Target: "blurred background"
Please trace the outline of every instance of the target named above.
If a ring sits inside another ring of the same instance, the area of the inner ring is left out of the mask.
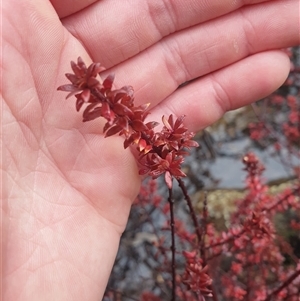
[[[245,196],[245,180],[246,176],[242,159],[249,151],[254,152],[265,168],[263,175],[264,180],[268,187],[270,193],[278,194],[285,189],[294,185],[300,178],[300,48],[296,47],[285,50],[291,60],[291,72],[284,85],[270,96],[251,105],[227,113],[216,123],[197,134],[195,140],[199,143],[200,147],[191,151],[191,155],[186,158],[183,170],[188,177],[184,180],[197,212],[201,212],[205,198],[210,221],[214,220],[215,228],[221,231],[225,231],[230,227],[229,223],[230,215],[235,209],[236,200]],[[160,256],[169,258],[170,232],[168,225],[167,202],[167,192],[164,184],[159,178],[156,182],[146,181],[143,185],[141,193],[133,207],[127,228],[122,238],[119,252],[107,289],[105,301],[116,300],[165,300],[160,298],[148,297],[141,292],[148,291],[158,296],[168,295],[168,285],[164,285],[170,278],[168,271],[164,272],[160,267]],[[279,232],[291,245],[296,256],[300,259],[300,231],[296,231],[290,228],[289,221],[296,213],[287,211],[283,214],[276,215],[276,225]],[[191,229],[190,216],[180,190],[175,187],[174,192],[176,215],[178,220],[176,226],[180,233],[181,222],[187,229]],[[185,248],[184,243],[176,247],[178,252]],[[177,268],[180,270],[184,263],[179,260]],[[163,255],[157,253],[161,251]]]

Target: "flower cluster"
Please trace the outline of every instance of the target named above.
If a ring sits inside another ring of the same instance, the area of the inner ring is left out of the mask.
[[[212,292],[209,286],[212,284],[212,280],[207,273],[208,266],[203,267],[201,259],[197,257],[196,251],[190,252],[184,251],[183,254],[186,259],[186,267],[185,272],[182,277],[182,282],[187,285],[189,289],[197,293],[199,300],[205,300],[204,297],[212,297]]]
[[[159,123],[153,121],[145,122],[146,118],[149,114],[149,104],[138,106],[134,106],[134,95],[132,86],[125,86],[120,89],[113,89],[114,75],[107,76],[102,83],[97,78],[100,72],[106,69],[98,63],[92,63],[88,68],[79,56],[77,63],[71,62],[73,74],[67,73],[66,76],[72,83],[58,87],[58,90],[70,92],[67,96],[67,98],[75,94],[76,100],[76,109],[78,112],[85,103],[87,105],[83,113],[83,121],[90,121],[100,117],[106,118],[106,122],[103,129],[106,137],[118,134],[125,138],[124,144],[124,148],[135,145],[139,153],[139,162],[143,165],[140,169],[140,175],[147,174],[155,178],[165,173],[165,181],[170,189],[172,185],[172,177],[179,178],[186,176],[181,169],[181,165],[184,161],[185,149],[198,146],[197,142],[192,140],[194,134],[188,131],[183,124],[184,115],[176,119],[171,115],[167,118],[162,116],[163,127],[161,131],[155,132],[154,129]]]

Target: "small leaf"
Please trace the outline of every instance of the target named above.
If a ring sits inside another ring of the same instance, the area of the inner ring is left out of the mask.
[[[105,68],[99,63],[94,63],[90,65],[87,70],[87,76],[89,77],[93,77],[95,78],[100,72],[105,70]]]
[[[118,117],[116,124],[122,128],[126,133],[129,133],[129,130],[128,121],[126,117]]]
[[[72,96],[75,95],[77,97],[78,94],[79,96],[78,92],[82,91],[79,89],[75,89],[75,90],[67,95],[66,98],[67,99]]]
[[[92,77],[90,77],[87,82],[88,87],[92,88],[98,85],[99,83],[99,82],[96,78]]]
[[[138,150],[141,152],[144,150],[147,145],[147,143],[144,139],[140,139],[138,143]]]
[[[147,104],[140,105],[138,108],[143,111],[147,110],[150,105],[150,103],[145,103]]]
[[[113,126],[109,128],[105,134],[105,137],[108,137],[116,134],[122,130],[122,128],[116,125],[113,125]]]
[[[170,124],[164,115],[162,118],[162,121],[164,125],[168,130],[172,131],[172,128]]]
[[[109,121],[110,121],[114,120],[115,116],[114,112],[112,111],[111,110],[109,104],[105,102],[102,103],[101,111],[101,115],[106,119]]]
[[[189,148],[190,147],[199,147],[199,145],[196,141],[192,140],[188,140],[184,142],[184,146]]]
[[[159,123],[154,121],[152,122],[145,123],[147,124],[145,125],[149,128],[147,129],[152,129],[157,126],[159,125]]]
[[[103,128],[103,132],[105,133],[108,129],[108,128],[112,126],[112,123],[108,121],[108,123],[107,121]]]
[[[153,170],[148,174],[151,175],[153,179],[156,179],[157,178],[164,173],[164,170],[160,169],[157,169]]]
[[[121,100],[122,104],[123,102],[123,98],[126,98],[127,95],[125,91],[119,90],[117,91],[113,91],[113,102],[116,103]]]
[[[109,74],[103,82],[102,84],[105,89],[111,89],[112,87],[112,86],[115,76],[114,74]]]
[[[89,89],[87,89],[83,90],[80,94],[80,98],[85,102],[88,102],[90,98],[90,96],[91,94]]]
[[[148,154],[152,149],[152,146],[151,145],[147,145],[143,151],[144,154]]]
[[[178,128],[175,130],[176,134],[182,134],[186,132],[187,130],[187,128],[183,127],[179,127],[181,128]]]
[[[115,103],[113,107],[114,112],[117,114],[122,116],[123,115],[128,115],[126,114],[131,113],[131,110],[127,107],[124,105],[120,103]]]
[[[70,80],[74,85],[78,80],[78,79],[76,75],[70,73],[66,73],[65,75],[69,81]]]
[[[77,60],[77,64],[80,69],[87,70],[87,68],[82,58],[79,56]]]
[[[71,92],[75,91],[79,91],[79,89],[78,89],[72,84],[66,84],[61,86],[60,86],[56,89],[59,91],[68,91],[66,92],[73,91]]]
[[[93,111],[89,111],[85,110],[83,114],[83,120],[84,122],[93,120],[99,117],[101,117],[100,108],[98,107],[97,109],[96,107]]]
[[[172,128],[173,129],[174,122],[173,121],[173,115],[171,114],[168,119],[168,122]]]
[[[185,117],[185,115],[181,115],[178,119],[177,117],[176,123],[175,121],[174,129],[178,128],[183,122],[183,121]]]
[[[140,131],[140,132],[148,129],[144,123],[142,121],[138,120],[133,120],[135,121],[132,121],[131,125],[134,130],[136,131]]]
[[[81,70],[74,61],[71,61],[71,67],[75,75],[79,78],[83,75],[82,74]]]
[[[83,98],[78,98],[76,102],[76,108],[77,112],[78,112],[84,103],[85,102],[81,99]]]
[[[130,136],[129,138],[125,140],[123,144],[124,148],[125,149],[129,147],[133,142],[131,138],[130,140]]]

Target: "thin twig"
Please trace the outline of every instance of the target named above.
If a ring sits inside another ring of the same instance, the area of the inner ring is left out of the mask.
[[[282,290],[294,281],[300,274],[300,269],[298,269],[283,283],[276,289],[270,294],[268,296],[264,301],[269,301],[273,298],[272,297],[276,295]]]
[[[181,179],[177,179],[179,185],[183,193],[188,205],[189,209],[191,215],[198,240],[200,255],[203,261],[205,267],[206,263],[205,252],[205,247],[204,236],[206,232],[206,217],[205,217],[203,222],[202,231],[201,230],[192,202],[189,196],[184,183]],[[213,286],[211,284],[210,288],[212,291],[212,297],[214,301],[218,301],[217,295]],[[207,206],[206,201],[208,200],[205,200],[204,207],[204,215],[207,214]]]
[[[200,247],[201,257],[203,262],[203,266],[206,266],[207,264],[205,250],[205,237],[207,229],[207,219],[208,215],[207,202],[207,192],[205,192],[204,199],[203,209],[202,220],[202,239],[200,243]]]
[[[184,183],[181,178],[177,179],[179,185],[182,191],[188,206],[193,222],[196,232],[198,240],[199,245],[200,244],[202,240],[202,235],[199,223],[197,219],[193,205],[189,195],[188,194]]]
[[[172,271],[172,296],[171,300],[174,301],[176,300],[176,274],[175,255],[175,228],[174,209],[174,202],[172,194],[172,188],[169,188],[169,195],[168,200],[170,208],[170,216],[171,236],[171,241],[172,261],[171,267]]]

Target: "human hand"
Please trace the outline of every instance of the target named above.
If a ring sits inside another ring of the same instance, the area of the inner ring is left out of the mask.
[[[250,1],[252,5],[243,7],[238,1],[211,1],[207,4],[202,1],[95,1],[51,0],[53,6],[47,1],[12,0],[3,2],[3,47],[2,70],[5,74],[2,79],[3,114],[2,125],[3,153],[2,168],[3,190],[2,214],[3,295],[5,300],[99,300],[103,294],[117,251],[120,236],[125,227],[131,204],[139,190],[140,181],[134,157],[128,149],[124,151],[121,138],[117,137],[103,138],[98,120],[82,124],[81,115],[74,111],[74,100],[64,100],[65,95],[55,89],[66,82],[64,74],[70,70],[69,61],[81,56],[88,65],[92,60],[101,62],[108,69],[104,74],[116,72],[116,88],[129,84],[135,88],[137,104],[150,102],[152,106],[151,120],[160,121],[162,115],[187,115],[186,124],[190,130],[198,130],[217,120],[224,112],[247,104],[269,94],[284,81],[289,70],[289,62],[286,56],[277,49],[299,44],[298,21],[298,1]],[[191,80],[195,81],[177,90],[178,85]]]

